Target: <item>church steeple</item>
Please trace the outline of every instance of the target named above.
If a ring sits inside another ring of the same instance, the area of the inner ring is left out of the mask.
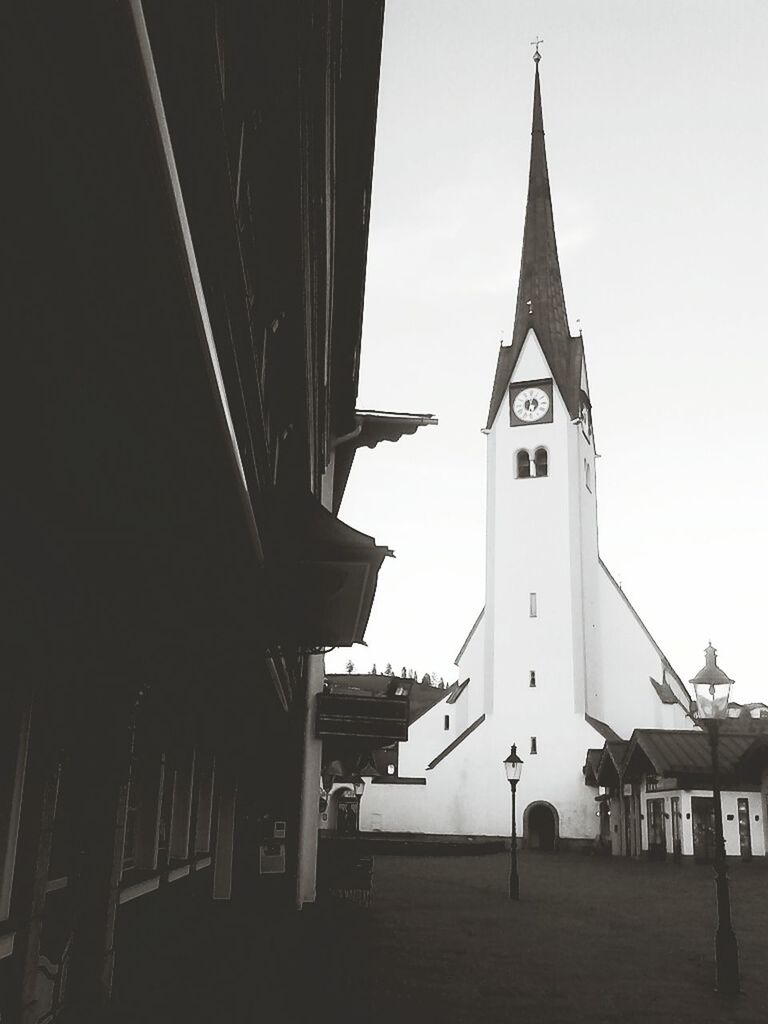
[[[582,353],[581,339],[570,337],[557,250],[544,135],[539,68],[540,55],[537,48],[534,58],[536,66],[535,73],[529,182],[517,303],[511,344],[500,349],[490,406],[487,427],[491,427],[502,402],[528,330],[533,328],[551,368],[554,378],[572,416],[579,414],[579,389]]]

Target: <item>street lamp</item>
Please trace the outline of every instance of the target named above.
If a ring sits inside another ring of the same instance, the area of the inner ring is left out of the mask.
[[[365,787],[365,780],[359,776],[353,776],[352,781],[353,788],[356,798],[356,832],[359,837],[360,830],[360,820],[361,802]]]
[[[517,756],[516,745],[512,744],[510,755],[503,761],[507,779],[510,785],[512,806],[511,815],[511,844],[509,890],[509,898],[519,900],[519,881],[517,865],[516,818],[516,786],[521,776],[523,761]]]
[[[716,958],[716,988],[723,995],[733,996],[739,993],[739,970],[737,941],[732,927],[721,801],[718,749],[719,733],[722,720],[727,718],[730,692],[733,681],[717,666],[716,651],[710,643],[705,651],[706,663],[704,668],[690,681],[694,689],[698,711],[698,720],[708,733],[711,752],[715,825],[715,857],[714,861],[718,918],[715,944]]]

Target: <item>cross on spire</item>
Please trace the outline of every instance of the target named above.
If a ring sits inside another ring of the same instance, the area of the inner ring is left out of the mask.
[[[535,51],[534,53],[533,60],[538,64],[541,59],[541,55],[539,49],[540,44],[545,41],[537,36],[535,40],[529,44],[535,47]]]

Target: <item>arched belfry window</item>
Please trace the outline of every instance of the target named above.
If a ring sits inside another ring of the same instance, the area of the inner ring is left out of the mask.
[[[531,466],[530,453],[526,450],[518,450],[516,457],[516,474],[517,478],[531,478]]]
[[[536,477],[546,477],[548,474],[548,454],[547,449],[543,447],[536,449],[534,457],[535,471]]]

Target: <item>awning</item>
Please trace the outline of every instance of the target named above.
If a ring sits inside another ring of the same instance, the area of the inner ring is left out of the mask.
[[[421,427],[427,425],[437,425],[438,419],[432,414],[397,413],[368,410],[358,410],[355,414],[356,427],[349,436],[338,440],[335,452],[333,511],[338,512],[347,483],[356,450],[361,447],[373,448],[383,441],[396,442],[404,435],[413,434]]]
[[[296,641],[302,649],[309,650],[362,643],[370,614],[380,568],[385,557],[393,553],[387,548],[376,544],[375,539],[352,528],[338,519],[310,494],[280,502],[274,497],[271,507],[273,526],[280,538],[278,549],[282,554],[270,564],[274,589],[279,596]]]

